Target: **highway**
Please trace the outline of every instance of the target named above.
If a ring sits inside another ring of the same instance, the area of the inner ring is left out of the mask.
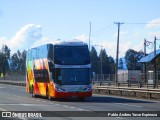
[[[26,93],[25,88],[26,87],[20,86],[10,85],[0,84],[0,111],[30,111],[34,112],[33,111],[37,112],[42,111],[56,111],[56,112],[48,113],[49,114],[57,114],[57,112],[61,111],[70,111],[71,116],[57,117],[50,117],[34,118],[21,118],[21,117],[9,119],[10,120],[14,119],[29,120],[47,120],[45,119],[51,120],[55,119],[56,120],[86,120],[84,119],[91,120],[108,120],[106,119],[121,120],[159,120],[159,118],[157,117],[118,117],[105,117],[105,115],[102,117],[97,114],[102,114],[104,113],[102,112],[109,111],[113,111],[111,112],[118,111],[160,111],[160,101],[129,98],[119,97],[115,96],[95,95],[94,96],[90,98],[86,98],[86,100],[84,101],[80,101],[76,99],[59,99],[51,101],[44,97],[33,98],[30,94]],[[88,114],[87,112],[92,112],[93,118],[92,116],[88,117],[86,117],[82,115],[82,117],[77,116],[76,118],[74,115],[75,113],[71,111],[78,111],[79,116],[82,113],[86,112]],[[7,118],[3,118],[4,120],[6,119],[7,120]],[[100,113],[99,112],[95,111],[100,111]]]

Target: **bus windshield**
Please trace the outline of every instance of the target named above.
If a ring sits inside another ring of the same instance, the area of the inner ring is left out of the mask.
[[[87,45],[85,46],[57,46],[59,45],[55,46],[55,62],[56,64],[67,65],[82,65],[89,64],[90,62],[89,53]]]
[[[57,68],[55,72],[56,76],[55,81],[55,83],[63,85],[83,85],[90,84],[90,69],[82,68],[81,69],[77,68],[63,68],[61,69]]]

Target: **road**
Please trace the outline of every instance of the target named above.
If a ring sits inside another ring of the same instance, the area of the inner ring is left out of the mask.
[[[109,119],[118,120],[152,120],[159,120],[159,118],[157,117],[126,117],[122,116],[122,117],[117,116],[113,117],[107,117],[99,115],[104,113],[102,112],[108,111],[112,112],[119,111],[160,111],[160,101],[139,99],[129,98],[111,96],[99,95],[93,95],[93,97],[89,98],[88,98],[84,101],[79,101],[76,99],[59,99],[51,101],[43,97],[33,98],[32,98],[30,94],[26,93],[25,89],[26,88],[22,86],[18,86],[10,85],[0,84],[0,111],[24,111],[29,111],[33,112],[33,111],[37,112],[42,111],[55,111],[57,112],[48,113],[48,115],[53,115],[53,114],[57,115],[58,113],[57,111],[70,111],[72,112],[66,113],[72,115],[68,116],[60,117],[56,117],[50,118],[52,117],[32,118],[23,118],[19,117],[13,119],[32,120],[40,120],[38,119],[44,120],[48,119],[63,120],[86,120],[84,119],[91,120],[105,120]],[[89,117],[83,116],[83,113],[89,114],[94,115]],[[82,114],[83,117],[76,117],[76,113],[72,111],[77,111],[79,112],[77,112],[79,116]]]

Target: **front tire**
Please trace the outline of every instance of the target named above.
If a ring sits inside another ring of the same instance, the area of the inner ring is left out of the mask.
[[[37,97],[35,93],[34,94],[34,89],[33,84],[31,88],[31,93],[32,97],[36,98]]]

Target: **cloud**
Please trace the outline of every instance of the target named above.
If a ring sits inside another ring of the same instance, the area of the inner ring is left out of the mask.
[[[0,49],[1,49],[3,44],[6,44],[7,38],[5,37],[0,37]]]
[[[160,32],[148,32],[147,35],[148,38],[150,38],[154,39],[155,36],[159,38],[160,38]]]
[[[11,40],[10,43],[14,48],[18,47],[20,49],[25,49],[29,47],[30,47],[31,43],[33,43],[38,40],[41,39],[42,36],[41,27],[40,25],[31,24],[27,24],[29,25],[26,25],[19,30],[16,34]]]
[[[100,40],[101,42],[99,43],[102,43],[97,45],[102,45],[104,49],[105,49],[108,56],[112,56],[112,57],[116,58],[117,45],[117,41],[109,40]],[[125,52],[132,47],[131,44],[133,44],[129,41],[128,41],[124,43],[121,39],[121,42],[119,44],[119,58],[122,57],[126,56],[125,55]],[[96,47],[97,50],[100,50],[99,46],[98,48]]]
[[[31,48],[34,47],[38,46],[49,43],[54,43],[52,42],[57,40],[50,40],[46,37],[43,37],[43,38],[34,42],[31,46]]]
[[[80,40],[86,43],[88,43],[89,39],[89,36],[84,34],[80,35],[77,36],[73,38],[75,39]]]
[[[124,37],[130,32],[128,31],[120,31],[119,33],[120,37]],[[114,34],[114,37],[117,37],[118,33],[116,31]]]
[[[6,37],[0,37],[0,46],[1,48],[2,44],[6,44],[11,50],[11,52],[14,52],[18,50],[25,50],[32,47],[41,45],[49,42],[53,42],[55,40],[50,40],[46,37],[43,36],[42,31],[42,27],[41,25],[31,24],[27,24],[17,31],[15,35],[11,38],[9,39]],[[134,49],[138,51],[141,50],[143,50],[143,37],[150,41],[150,40],[154,40],[155,35],[159,40],[160,38],[160,34],[159,30],[156,29],[159,28],[160,28],[160,18],[156,18],[158,19],[154,19],[149,22],[142,31],[137,31],[132,34],[134,35],[131,35],[131,32],[126,30],[127,31],[120,31],[120,38],[119,53],[119,57],[123,57],[128,49]],[[103,48],[105,48],[108,55],[113,57],[116,58],[117,44],[117,32],[110,35],[112,36],[111,40],[107,39],[103,40],[101,39],[97,39],[91,36],[91,45],[103,45]],[[85,34],[80,34],[73,38],[73,39],[77,39],[87,43],[89,42],[89,36]],[[101,49],[97,47],[96,49],[99,50]]]
[[[148,22],[149,23],[145,26],[148,28],[160,28],[160,18],[156,18],[158,19],[154,19]]]
[[[110,40],[104,40],[108,42],[101,42],[104,43],[100,45],[103,45],[103,48],[106,49],[106,52],[108,56],[110,56],[115,57],[116,55],[116,48],[115,50],[116,46],[116,42],[108,41]]]
[[[112,56],[112,57],[116,58],[117,44],[117,32],[115,33],[113,33],[114,38],[112,38],[112,40],[107,39],[103,40],[93,40],[95,38],[92,38],[92,40],[93,45],[102,45],[104,49],[105,49],[108,56]],[[132,44],[128,39],[128,37],[129,31],[121,31],[120,34],[119,50],[119,57],[123,57],[125,56],[125,52],[132,47],[131,43]],[[99,55],[99,50],[102,48],[97,47],[96,48],[98,52]]]
[[[39,25],[31,24],[27,24],[29,25],[26,25],[19,30],[15,35],[16,36],[14,36],[10,39],[4,38],[6,37],[1,37],[0,39],[2,42],[1,46],[2,44],[6,44],[11,50],[12,51],[14,52],[18,50],[24,50],[31,47],[32,44],[36,42],[42,38],[42,33],[41,28],[43,28]]]
[[[144,41],[140,41],[142,42],[138,42],[140,43],[135,46],[134,47],[133,49],[139,52],[139,51],[143,51],[144,47]]]

